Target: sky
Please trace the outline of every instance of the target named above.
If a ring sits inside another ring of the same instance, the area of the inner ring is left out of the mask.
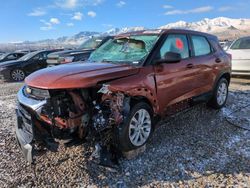
[[[0,14],[0,43],[24,41],[35,41],[43,39],[51,39],[66,36],[71,36],[82,31],[94,31],[103,32],[113,28],[117,28],[139,26],[143,26],[147,28],[156,28],[163,25],[181,20],[190,22],[197,21],[206,18],[213,18],[222,16],[232,18],[250,18],[250,0],[189,0],[101,0],[2,0]]]

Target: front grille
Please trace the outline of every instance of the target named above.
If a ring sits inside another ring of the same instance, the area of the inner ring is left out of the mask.
[[[19,103],[18,105],[18,109],[22,117],[23,117],[24,123],[31,125],[32,121],[31,115],[30,114],[25,106]]]

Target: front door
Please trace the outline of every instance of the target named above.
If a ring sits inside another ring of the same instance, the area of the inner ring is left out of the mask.
[[[198,83],[197,77],[199,74],[199,69],[195,66],[194,62],[190,56],[191,55],[190,51],[190,47],[187,36],[184,34],[169,34],[165,39],[155,58],[155,59],[163,59],[165,54],[168,52],[172,52],[179,53],[183,59],[179,62],[175,63],[163,63],[159,65],[154,65],[156,83],[157,91],[157,95],[159,102],[160,111],[164,114],[167,113],[167,109],[173,105],[191,97],[192,91],[196,89],[197,81]]]

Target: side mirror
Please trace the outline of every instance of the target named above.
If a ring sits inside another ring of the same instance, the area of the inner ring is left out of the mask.
[[[181,55],[181,54],[174,52],[168,52],[164,55],[164,59],[157,60],[155,63],[155,64],[170,63],[176,63],[180,62],[182,58]]]

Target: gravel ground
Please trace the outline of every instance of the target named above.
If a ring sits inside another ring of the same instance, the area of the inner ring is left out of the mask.
[[[250,128],[250,103],[250,79],[244,79],[234,78],[230,88],[229,98],[226,107],[219,111],[209,109],[203,104],[197,106],[184,113],[178,115],[162,122],[163,126],[156,130],[144,153],[133,160],[121,159],[121,172],[115,172],[109,171],[89,161],[87,157],[91,151],[87,144],[80,146],[68,148],[61,147],[57,153],[48,152],[37,157],[37,165],[29,166],[24,160],[15,141],[14,130],[13,128],[16,121],[15,112],[14,113],[16,93],[23,83],[4,83],[0,84],[0,187],[100,187],[104,186],[115,187],[188,187],[212,187],[216,186],[223,187],[250,187],[250,131],[246,130]]]

